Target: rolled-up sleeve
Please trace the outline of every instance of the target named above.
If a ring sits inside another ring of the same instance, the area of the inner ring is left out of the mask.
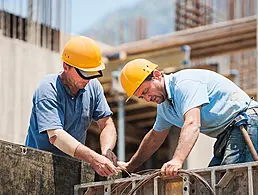
[[[63,128],[64,124],[64,114],[59,105],[55,100],[49,99],[45,99],[36,103],[35,106],[36,117],[38,125],[38,129],[40,133],[41,133],[47,130],[52,129]]]
[[[102,118],[104,118],[113,114],[107,102],[106,97],[105,97],[103,88],[99,82],[98,80],[95,84],[96,85],[95,90],[96,96],[96,100],[93,115],[93,119],[96,121]]]

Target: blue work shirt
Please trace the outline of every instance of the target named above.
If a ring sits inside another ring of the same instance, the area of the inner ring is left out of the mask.
[[[170,75],[164,75],[165,85],[168,97],[167,100],[157,106],[157,117],[153,129],[157,131],[162,131],[174,125],[180,128],[184,125],[184,114],[191,109],[197,107],[201,106],[201,124],[200,131],[208,136],[215,137],[224,130],[225,126],[241,111],[247,107],[251,100],[249,96],[235,84],[230,80],[215,72],[207,70],[195,69],[186,69]],[[258,103],[252,100],[249,107],[258,107]]]
[[[68,156],[49,142],[49,138],[46,130],[57,129],[63,129],[66,131],[76,139],[83,144],[85,144],[86,136],[86,132],[93,120],[97,121],[102,118],[112,115],[112,113],[104,95],[103,88],[97,79],[91,79],[85,88],[80,90],[77,97],[73,97],[70,93],[69,89],[64,86],[59,75],[47,75],[41,82],[39,87],[35,91],[33,97],[33,105],[30,120],[30,124],[28,129],[28,133],[26,138],[25,145],[35,148],[51,152],[55,154],[66,156]]]

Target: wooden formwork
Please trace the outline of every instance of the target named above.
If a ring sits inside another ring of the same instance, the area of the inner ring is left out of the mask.
[[[94,170],[87,163],[71,158],[58,156],[51,153],[8,142],[0,140],[0,190],[0,195],[47,195],[69,195],[73,194],[73,189],[74,185],[86,182],[90,182],[94,180]]]
[[[255,185],[258,181],[258,162],[253,162],[251,163],[247,163],[221,166],[203,169],[193,170],[193,172],[197,173],[205,179],[215,191],[216,195],[231,195],[235,194],[244,195],[258,195],[258,189],[257,185]],[[193,194],[204,195],[208,195],[212,194],[205,186],[193,177],[186,176],[169,178],[167,177],[161,177],[159,176],[149,181],[133,194],[138,195],[188,195]],[[99,182],[76,185],[74,187],[74,195],[83,195],[88,188],[93,187],[96,189],[96,195],[127,195],[130,190],[136,186],[138,182],[149,177],[145,175],[146,176],[141,176],[126,178],[119,179],[111,181]]]

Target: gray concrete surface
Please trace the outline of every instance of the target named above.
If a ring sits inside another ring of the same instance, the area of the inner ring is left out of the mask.
[[[60,58],[60,54],[49,51],[49,50],[32,45],[19,40],[6,38],[7,37],[0,36],[0,92],[0,139],[16,143],[23,144],[29,123],[29,117],[32,105],[32,97],[34,90],[37,86],[42,78],[47,74],[53,73],[57,73],[62,70],[62,64]]]

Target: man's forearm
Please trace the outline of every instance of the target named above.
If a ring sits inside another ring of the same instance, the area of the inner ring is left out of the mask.
[[[77,148],[75,152],[75,153],[74,157],[81,160],[85,161],[91,164],[94,160],[98,154],[97,153],[86,146],[82,144],[80,144]]]
[[[115,146],[117,138],[117,135],[116,130],[113,123],[112,124],[108,124],[102,131],[100,135],[100,140],[101,150],[102,154],[106,153],[108,149],[113,150],[113,149]]]
[[[160,133],[160,136],[158,137],[153,135],[158,133],[154,130],[152,129],[146,134],[139,147],[137,151],[133,156],[129,162],[129,165],[128,170],[131,171],[137,168],[138,167],[148,159],[160,146],[164,141],[167,135],[168,131]]]
[[[74,157],[81,160],[85,161],[91,164],[94,159],[96,155],[98,155],[97,153],[86,146],[82,144],[80,144],[77,148],[74,154]]]
[[[47,131],[49,138],[50,143],[57,147],[60,150],[69,155],[78,159],[83,160],[89,163],[92,163],[93,160],[98,154],[89,148],[79,142],[69,134],[65,131],[62,129],[56,129],[54,130],[49,130]]]
[[[183,163],[189,154],[198,138],[200,130],[200,128],[198,124],[192,124],[188,126],[183,126],[181,131],[178,144],[174,154],[173,159],[179,160]]]

